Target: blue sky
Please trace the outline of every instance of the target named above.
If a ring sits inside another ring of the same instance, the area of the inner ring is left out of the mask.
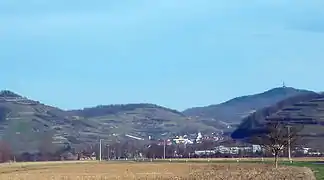
[[[319,91],[324,91],[324,86],[321,82],[324,63],[324,1],[284,0],[249,0],[245,1],[233,0],[220,1],[214,0],[91,0],[28,0],[0,0],[0,48],[1,72],[0,89],[8,89],[44,103],[67,109],[81,108],[102,104],[149,102],[181,110],[194,106],[200,106],[219,103],[234,97],[261,92],[281,85],[284,80],[288,86]]]

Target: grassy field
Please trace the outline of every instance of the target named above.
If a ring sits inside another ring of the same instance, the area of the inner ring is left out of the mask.
[[[135,162],[79,162],[51,162],[29,163],[22,163],[4,164],[0,166],[0,179],[23,180],[45,180],[49,179],[54,180],[79,180],[84,179],[93,180],[116,179],[123,179],[127,180],[134,179],[189,179],[195,180],[212,179],[240,180],[255,179],[292,179],[300,179],[311,180],[312,174],[311,170],[307,168],[299,167],[283,166],[276,170],[275,170],[271,164],[263,163],[241,163],[233,162],[231,163],[217,162],[210,163],[204,162],[201,158],[200,163],[192,162],[182,163],[184,162],[141,162],[143,163]],[[299,166],[303,166],[301,163]]]
[[[273,161],[274,158],[270,157],[266,157],[268,158],[190,158],[192,159],[186,158],[181,158],[179,159],[173,158],[171,161],[182,162],[190,161],[191,162],[214,162],[231,161],[229,162],[238,161],[244,161],[242,162],[251,161],[256,162],[269,161]],[[306,162],[323,161],[324,163],[324,158],[322,157],[301,157],[299,158],[293,158],[292,160],[295,162]],[[288,158],[279,158],[279,161],[285,162],[288,161]],[[158,161],[170,161],[170,160],[171,159],[158,159]]]
[[[312,169],[315,174],[317,180],[324,180],[324,164],[317,164],[313,162],[305,162],[299,161],[301,162],[295,162],[292,164],[285,162],[281,163],[285,165],[290,165],[300,167],[307,167],[311,169]]]
[[[171,159],[173,160],[167,159],[161,159],[157,161],[160,162],[166,162],[187,163],[205,163],[206,161],[210,163],[241,163],[241,164],[245,163],[272,164],[273,162],[273,158],[212,158],[208,159],[200,158],[202,159],[197,158],[199,159]],[[324,179],[324,158],[314,157],[303,157],[301,158],[293,158],[293,162],[291,164],[288,159],[289,158],[281,158],[280,157],[279,162],[281,165],[298,167],[307,167],[311,169],[315,173],[316,177],[316,179],[320,180]]]

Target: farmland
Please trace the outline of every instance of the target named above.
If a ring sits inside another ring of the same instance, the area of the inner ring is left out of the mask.
[[[1,179],[10,179],[14,180],[18,179],[27,180],[41,180],[45,179],[58,180],[66,179],[70,180],[93,179],[91,180],[118,179],[123,179],[127,180],[134,179],[194,179],[234,179],[278,179],[297,179],[299,178],[311,180],[312,174],[311,170],[307,168],[301,167],[283,166],[276,170],[270,164],[244,163],[239,163],[235,162],[231,163],[218,162],[208,163],[200,159],[201,163],[191,162],[184,163],[178,162],[132,162],[128,161],[122,162],[71,162],[67,163],[63,162],[20,163],[4,164],[0,166]]]

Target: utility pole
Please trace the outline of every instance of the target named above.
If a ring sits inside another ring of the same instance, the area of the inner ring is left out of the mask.
[[[288,133],[287,131],[288,139],[288,158],[290,162],[291,163],[292,163],[291,154],[291,138],[290,131],[291,125],[288,125],[286,126],[287,128]],[[286,88],[285,82],[283,82],[283,88]]]
[[[102,159],[102,139],[100,139],[99,142],[99,160],[101,163]]]
[[[111,146],[107,145],[107,149],[108,153],[107,151],[107,157],[109,161],[110,159],[110,147]]]
[[[290,137],[291,139],[290,134],[290,130],[291,126],[289,125],[287,125],[288,130],[287,128],[288,134],[288,158],[290,162],[291,163],[292,163],[291,154],[291,141]]]
[[[163,158],[164,160],[166,157],[166,140],[164,138],[164,145]]]

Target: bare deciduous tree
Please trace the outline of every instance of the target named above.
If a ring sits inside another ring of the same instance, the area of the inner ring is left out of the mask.
[[[294,145],[299,138],[298,133],[302,130],[303,126],[303,125],[298,124],[290,125],[288,131],[288,127],[287,124],[282,122],[283,121],[271,121],[266,123],[264,130],[262,133],[258,133],[252,136],[250,141],[254,144],[258,144],[263,148],[273,154],[275,161],[275,165],[276,169],[278,166],[278,162],[279,154],[285,150],[289,146]]]
[[[12,156],[11,150],[9,144],[5,143],[4,141],[0,141],[0,160],[1,164],[2,162],[6,162],[10,160],[11,160],[11,154]]]

